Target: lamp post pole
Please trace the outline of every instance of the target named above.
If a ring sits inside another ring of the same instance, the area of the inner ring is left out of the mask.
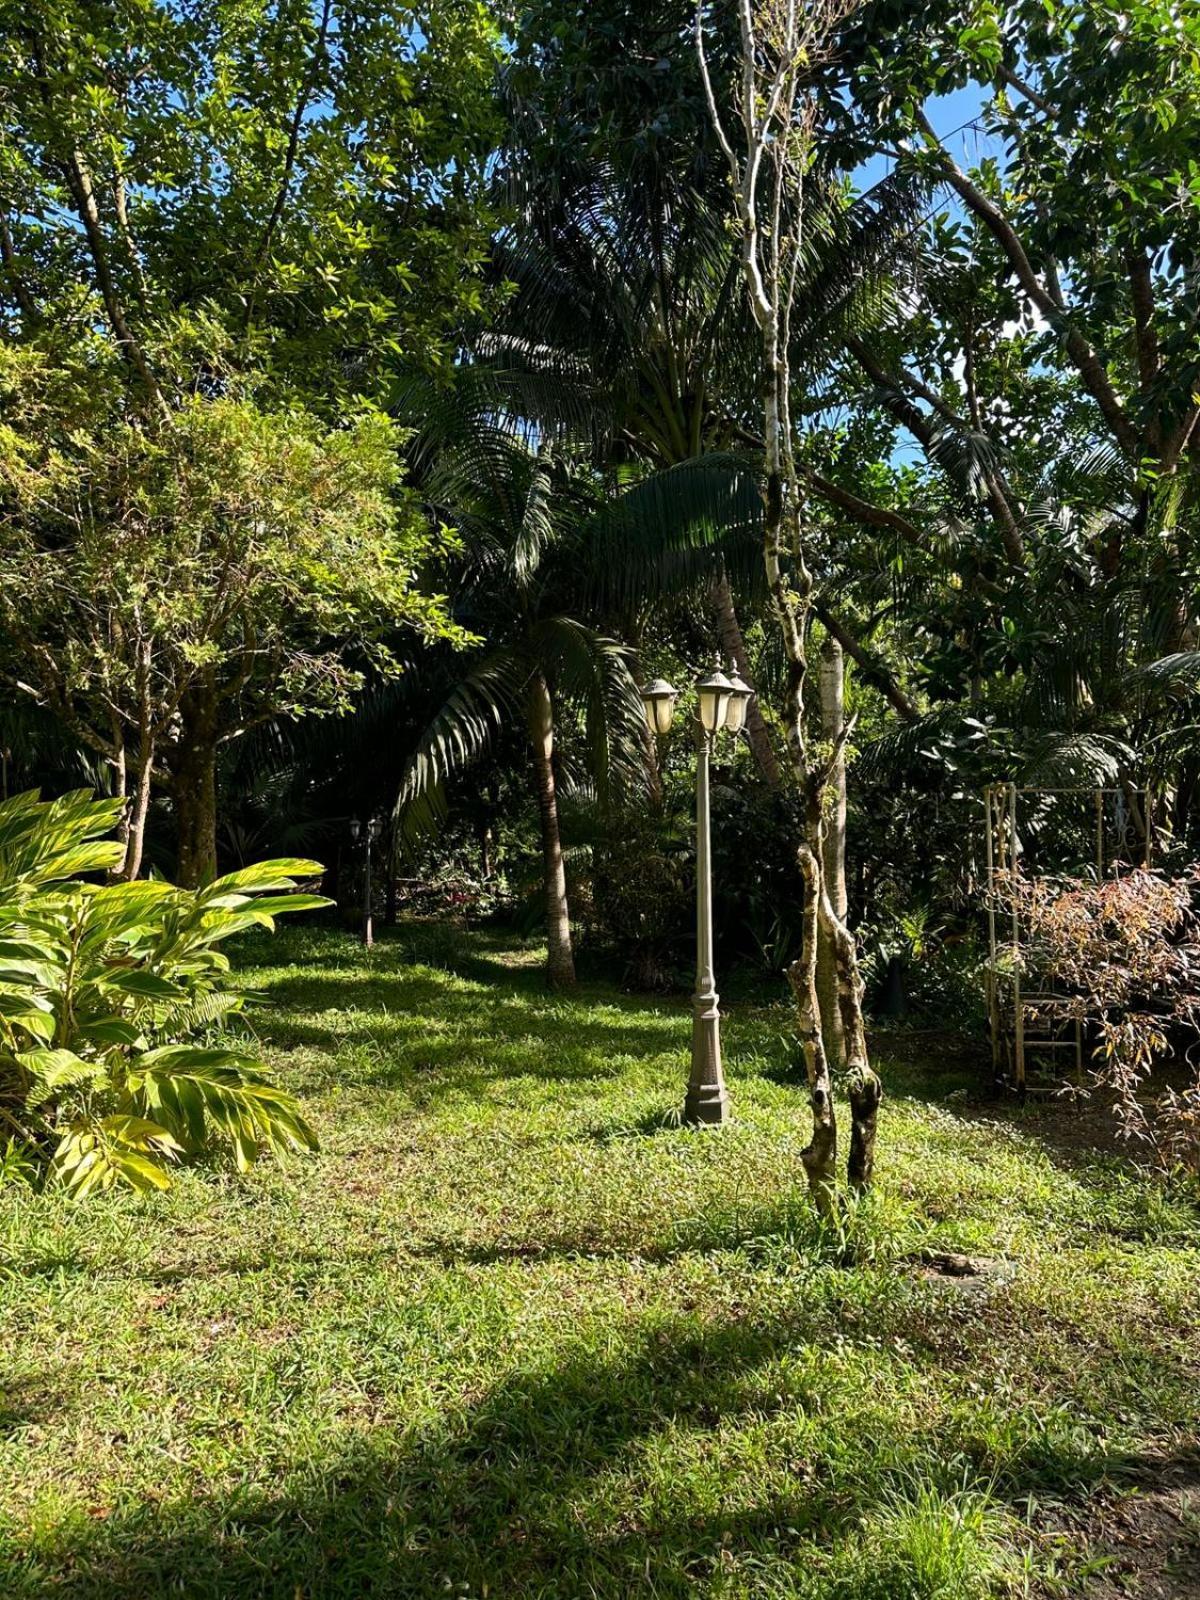
[[[721,1056],[719,997],[715,990],[711,853],[710,766],[714,736],[724,729],[736,735],[743,726],[751,689],[735,675],[731,681],[718,669],[696,681],[697,702],[695,720],[697,756],[696,772],[697,958],[690,1075],[685,1102],[685,1120],[692,1125],[720,1125],[730,1120],[730,1103],[723,1076]],[[651,733],[664,737],[669,730],[678,693],[662,679],[656,679],[641,692]]]
[[[369,950],[373,945],[372,890],[372,851],[373,831],[370,823],[364,831],[365,860],[364,871],[364,895],[361,943]]]
[[[710,786],[710,762],[713,736],[697,717],[696,812],[696,863],[697,959],[693,1011],[691,1069],[685,1104],[685,1120],[692,1124],[720,1125],[730,1119],[729,1097],[724,1082],[721,1057],[719,997],[715,989],[711,853]]]

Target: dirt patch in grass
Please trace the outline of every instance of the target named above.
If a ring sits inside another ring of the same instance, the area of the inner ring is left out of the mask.
[[[1063,1518],[1063,1531],[1087,1552],[1087,1565],[1094,1573],[1081,1591],[1092,1600],[1200,1600],[1200,1452],[1193,1450],[1174,1455],[1150,1456],[1138,1465],[1131,1485],[1101,1492],[1082,1513]]]

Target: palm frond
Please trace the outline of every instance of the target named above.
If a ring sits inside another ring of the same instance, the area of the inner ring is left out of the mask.
[[[622,644],[567,616],[544,619],[532,630],[530,643],[545,667],[555,695],[575,702],[583,708],[591,777],[602,800],[606,803],[617,792],[641,785],[645,775],[645,717],[639,690],[631,670],[631,652]]]
[[[532,669],[527,656],[511,648],[500,648],[483,657],[457,685],[421,735],[405,769],[395,807],[396,820],[403,826],[406,812],[419,797],[427,796],[482,758],[507,717],[524,716],[523,695]]]
[[[582,533],[589,594],[601,605],[623,607],[643,600],[677,596],[710,581],[723,570],[730,574],[739,593],[762,591],[761,532],[763,508],[758,467],[753,457],[713,451],[649,475],[599,508]]]

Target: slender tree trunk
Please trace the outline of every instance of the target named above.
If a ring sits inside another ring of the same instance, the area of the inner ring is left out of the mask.
[[[823,1036],[817,980],[817,961],[819,946],[820,870],[819,857],[807,842],[797,852],[805,889],[801,955],[788,971],[797,1007],[797,1033],[804,1058],[812,1119],[812,1132],[808,1146],[800,1153],[813,1201],[821,1215],[831,1215],[835,1207],[837,1172],[837,1131],[830,1069]]]
[[[835,752],[823,804],[822,871],[825,890],[836,916],[844,922],[848,907],[845,867],[845,839],[847,802],[844,745],[844,658],[840,644],[828,634],[821,649],[819,683],[822,741]],[[836,941],[831,925],[822,917],[818,929],[817,980],[822,1030],[831,1067],[836,1071],[846,1066],[846,1045],[839,999]]]
[[[131,821],[131,813],[128,801],[128,758],[123,735],[116,717],[113,717],[113,754],[108,762],[112,775],[113,798],[119,798],[125,802],[117,827],[117,838],[126,851],[121,867],[112,870],[110,876],[118,880],[126,877],[125,862],[128,858]]]
[[[727,575],[723,573],[714,583],[713,594],[719,633],[723,654],[734,662],[738,673],[750,687],[754,687],[749,658]],[[745,726],[748,741],[761,777],[772,792],[777,794],[783,783],[779,764],[757,695],[749,702]]]
[[[535,771],[542,837],[545,904],[548,952],[546,975],[548,985],[553,988],[572,987],[575,982],[565,867],[561,844],[553,760],[554,736],[552,699],[545,678],[538,672],[531,683],[529,705],[529,726],[534,755]]]
[[[126,851],[119,875],[122,880],[131,881],[137,878],[143,861],[145,832],[151,795],[154,759],[153,750],[140,751],[133,794],[129,800],[126,813],[125,840]]]
[[[388,927],[394,927],[397,921],[398,907],[397,881],[399,857],[396,826],[393,820],[386,837],[387,841],[384,856],[386,871],[384,923]]]
[[[800,290],[806,206],[804,183],[810,165],[817,111],[808,75],[833,52],[837,25],[856,8],[860,0],[812,0],[801,6],[743,0],[736,9],[741,40],[739,84],[733,99],[733,138],[727,130],[708,69],[704,46],[705,7],[695,8],[695,33],[701,76],[715,135],[729,165],[750,309],[762,338],[764,517],[763,552],[767,583],[788,666],[783,721],[788,759],[804,808],[804,838],[797,855],[805,886],[803,954],[789,971],[798,1009],[798,1032],[806,1063],[812,1119],[812,1138],[802,1157],[815,1204],[824,1213],[834,1205],[837,1155],[836,1127],[817,976],[821,934],[832,942],[847,1063],[852,1068],[855,1166],[861,1184],[869,1178],[879,1086],[867,1063],[855,942],[831,899],[825,871],[824,802],[847,735],[843,726],[830,751],[810,752],[806,735],[807,630],[814,600],[804,534],[804,483],[796,459],[791,402],[791,317]]]
[[[215,695],[205,686],[200,686],[187,697],[181,707],[182,725],[172,763],[172,785],[177,821],[177,880],[183,887],[196,888],[214,878],[217,868],[216,827],[217,704]]]

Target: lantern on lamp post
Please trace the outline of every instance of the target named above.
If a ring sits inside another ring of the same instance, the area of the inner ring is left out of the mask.
[[[714,986],[710,796],[710,764],[713,740],[723,729],[737,733],[743,725],[751,690],[739,677],[729,678],[718,668],[696,680],[696,839],[697,959],[693,1011],[691,1066],[684,1113],[688,1124],[719,1125],[729,1121],[730,1110],[721,1061],[719,997]],[[678,694],[668,683],[658,678],[642,691],[648,725],[653,733],[663,737],[670,729]]]

